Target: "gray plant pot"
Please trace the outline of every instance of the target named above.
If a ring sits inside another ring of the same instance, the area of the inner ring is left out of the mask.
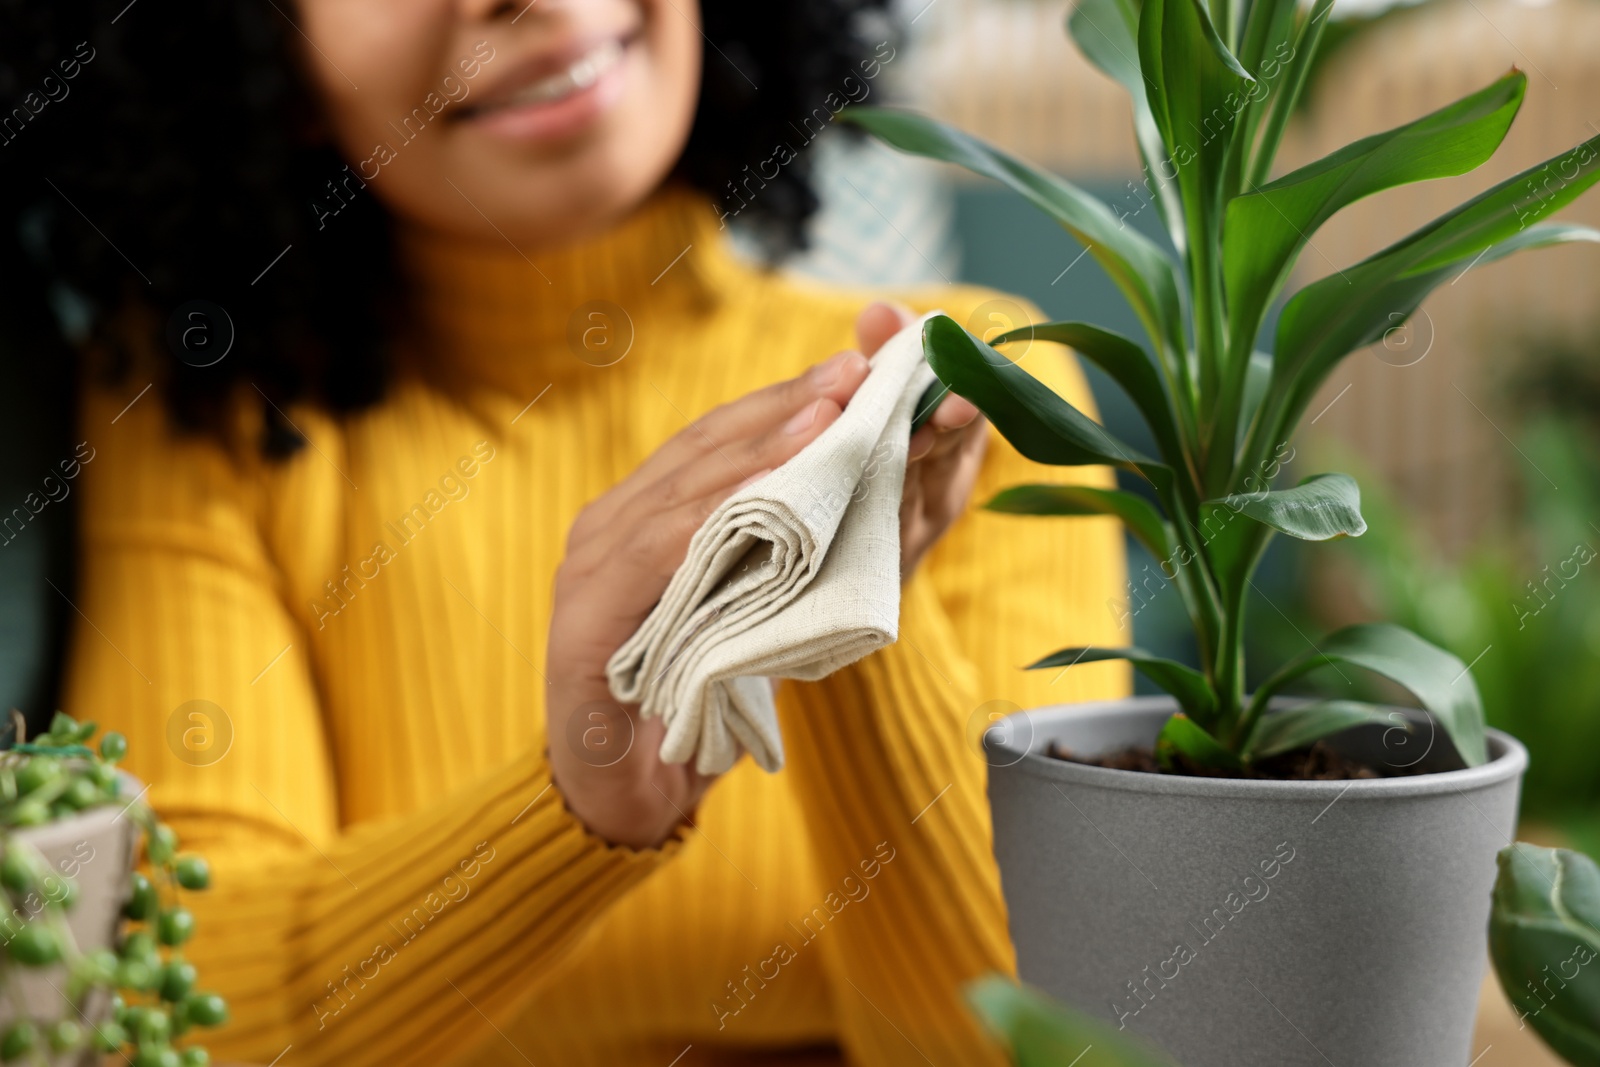
[[[1476,1003],[1486,964],[1486,931],[1497,851],[1512,840],[1526,750],[1512,737],[1490,730],[1490,762],[1477,768],[1371,780],[1289,782],[1192,778],[1112,770],[1059,760],[1043,754],[1055,740],[1086,757],[1152,743],[1175,704],[1163,697],[1041,709],[1009,717],[984,735],[996,850],[1021,979],[1161,1046],[1185,1067],[1463,1067],[1469,1060]],[[1372,726],[1340,736],[1337,748],[1375,766],[1428,768],[1454,765],[1453,747],[1420,713],[1404,712],[1418,724],[1412,734]]]
[[[74,878],[79,898],[66,913],[66,922],[80,951],[115,947],[122,920],[121,912],[128,895],[139,829],[118,805],[87,810],[66,819],[14,833],[38,850],[54,871]],[[80,1017],[63,997],[68,975],[64,964],[38,969],[24,969],[8,963],[13,973],[12,982],[29,1016],[41,1025],[69,1017],[89,1027],[105,1020],[110,995],[99,991],[87,997]],[[47,1057],[52,1067],[91,1067],[103,1058],[91,1051]],[[15,1005],[9,997],[0,997],[0,1031],[4,1031],[16,1017]],[[123,775],[123,793],[129,797],[139,794],[135,780]],[[16,907],[16,918],[25,920],[31,914],[27,899]]]

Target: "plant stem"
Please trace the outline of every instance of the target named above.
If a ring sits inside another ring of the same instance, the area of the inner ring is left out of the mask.
[[[1220,740],[1236,750],[1238,726],[1242,717],[1245,671],[1243,641],[1243,608],[1242,597],[1237,597],[1230,611],[1226,606],[1223,613],[1223,634],[1218,651],[1216,673],[1216,685],[1218,701],[1218,723],[1224,736]]]
[[[1198,537],[1198,505],[1192,509],[1178,506],[1175,501],[1169,507],[1175,520],[1173,525],[1181,547],[1189,561],[1175,567],[1174,580],[1180,582],[1180,591],[1187,590],[1186,603],[1191,605],[1190,614],[1194,627],[1197,644],[1198,660],[1209,677],[1215,682],[1212,666],[1222,634],[1224,614],[1204,540]]]
[[[1201,211],[1203,217],[1197,225],[1189,254],[1196,354],[1200,372],[1200,405],[1202,412],[1210,413],[1217,402],[1221,382],[1220,363],[1224,353],[1223,291],[1220,259],[1217,254],[1220,242],[1220,227],[1214,211]],[[1201,441],[1208,440],[1210,417],[1202,413]]]
[[[1237,438],[1246,384],[1249,372],[1253,338],[1232,337],[1226,368],[1226,379],[1219,402],[1218,413],[1207,444],[1204,482],[1207,497],[1214,498],[1228,494],[1235,470],[1246,462],[1238,453]]]
[[[1238,452],[1236,464],[1227,487],[1228,492],[1235,493],[1247,488],[1240,479],[1255,471],[1265,459],[1265,448],[1276,447],[1272,439],[1278,435],[1272,431],[1281,421],[1279,413],[1280,406],[1271,401],[1271,389],[1253,417],[1247,431],[1244,443]]]

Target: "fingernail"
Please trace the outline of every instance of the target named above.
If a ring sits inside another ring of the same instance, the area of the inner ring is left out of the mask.
[[[784,426],[784,432],[790,434],[798,434],[809,428],[815,421],[821,401],[817,400],[810,403],[790,419]]]

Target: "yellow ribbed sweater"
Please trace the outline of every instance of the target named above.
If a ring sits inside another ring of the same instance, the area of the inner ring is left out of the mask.
[[[552,579],[573,516],[695,416],[852,345],[853,316],[874,295],[800,283],[742,264],[724,250],[708,204],[668,190],[598,240],[538,255],[413,238],[402,251],[408,283],[398,344],[402,374],[379,407],[337,421],[309,406],[286,413],[311,444],[285,463],[170,431],[149,375],[85,397],[82,434],[96,453],[82,471],[83,564],[65,710],[129,735],[129,767],[186,844],[212,858],[215,889],[192,896],[202,983],[231,999],[233,1023],[207,1038],[219,1058],[283,1064],[696,1065],[747,1062],[973,1065],[998,1061],[959,1005],[962,982],[1013,963],[990,845],[984,762],[972,744],[995,700],[1027,706],[1123,695],[1128,676],[1114,663],[1027,674],[1018,665],[1065,644],[1122,644],[1109,603],[1123,588],[1120,532],[1109,520],[1033,520],[972,511],[954,527],[904,588],[900,642],[817,684],[784,683],[779,697],[789,765],[769,776],[745,759],[710,791],[689,829],[660,852],[608,848],[567,812],[546,766],[543,675]],[[600,299],[626,310],[633,341],[620,362],[574,356],[568,332],[600,323],[574,311]],[[1018,480],[1109,481],[1105,471],[1036,468],[995,436],[974,502]],[[1063,350],[1039,343],[1027,367],[1081,407],[1091,403],[1079,371]],[[953,288],[894,297],[966,319],[992,293]]]

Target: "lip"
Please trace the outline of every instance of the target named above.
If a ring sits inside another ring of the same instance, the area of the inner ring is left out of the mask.
[[[638,34],[634,32],[621,34],[596,34],[578,38],[524,60],[499,81],[493,84],[473,107],[460,113],[457,120],[496,137],[525,142],[560,140],[583,132],[607,111],[623,94]],[[517,95],[544,80],[570,70],[583,59],[603,52],[610,45],[620,50],[615,59],[588,84],[553,100],[515,103]]]

